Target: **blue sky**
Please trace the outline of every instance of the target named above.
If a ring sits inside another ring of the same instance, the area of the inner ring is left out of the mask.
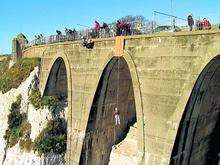
[[[29,40],[32,40],[34,35],[37,34],[49,35],[54,33],[56,29],[64,29],[64,27],[73,28],[73,27],[80,28],[77,24],[81,24],[89,26],[93,26],[93,21],[98,20],[101,22],[110,22],[126,15],[142,15],[149,19],[153,19],[153,10],[169,13],[171,12],[171,0],[19,0],[2,0],[0,7],[0,53],[11,53],[11,42],[12,38],[21,32],[26,35]],[[173,0],[173,14],[185,18],[190,12],[196,17],[208,17],[211,21],[220,22],[220,0]],[[168,19],[157,16],[157,20],[166,20]]]

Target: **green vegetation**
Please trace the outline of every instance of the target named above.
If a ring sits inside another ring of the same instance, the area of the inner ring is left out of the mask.
[[[4,58],[4,59],[0,61],[0,75],[3,75],[9,68],[9,63],[11,58],[9,57],[8,57]]]
[[[42,108],[42,101],[41,94],[38,88],[36,89],[32,89],[31,93],[29,97],[29,101],[31,102],[35,109],[39,109]]]
[[[51,110],[51,111],[55,109],[56,109],[57,105],[58,107],[58,102],[59,102],[57,98],[54,96],[44,96],[42,99],[42,105],[47,106],[48,106],[49,110]]]
[[[61,109],[62,111],[62,107],[57,97],[55,96],[43,96],[42,98],[39,89],[37,88],[38,89],[33,89],[29,97],[30,102],[31,102],[36,109],[42,108],[45,106],[47,106],[52,114],[53,120],[48,121],[47,125],[46,126],[41,132],[35,140],[34,143],[30,142],[29,142],[32,147],[33,145],[34,150],[38,152],[39,156],[40,155],[51,152],[58,154],[60,154],[65,153],[66,149],[67,133],[67,125],[65,120],[59,118],[59,113]],[[20,141],[21,144],[24,141]]]
[[[33,149],[33,143],[30,138],[26,138],[28,139],[22,139],[19,141],[19,145],[20,149],[24,151],[29,152]]]
[[[51,152],[59,154],[64,153],[66,150],[66,142],[67,138],[66,121],[63,119],[57,118],[57,114],[59,113],[62,108],[60,106],[59,100],[54,96],[47,96],[41,97],[41,95],[39,89],[33,89],[29,97],[30,102],[33,104],[36,109],[42,108],[46,105],[48,107],[53,117],[53,120],[48,121],[47,125],[46,126],[41,132],[35,140],[34,143],[30,142],[29,142],[32,147],[33,145],[34,150],[38,152],[39,156],[40,155]],[[20,141],[21,144],[24,141]],[[26,144],[22,146],[24,146],[28,143],[24,143]]]
[[[2,91],[4,93],[8,92],[9,90],[13,88],[17,88],[21,83],[22,82],[28,77],[31,71],[33,71],[34,67],[38,65],[40,65],[40,59],[38,58],[24,58],[20,59],[9,69],[4,72],[0,77],[0,91]]]
[[[22,137],[19,142],[19,145],[20,149],[25,151],[30,152],[33,147],[33,143],[30,138],[31,129],[31,125],[27,120],[25,117],[25,121],[24,119],[20,127],[20,130],[23,136]]]
[[[34,150],[38,152],[39,156],[40,155],[51,152],[58,154],[60,154],[65,153],[66,149],[67,138],[66,123],[64,120],[60,119],[56,119],[54,120],[50,120],[47,124],[46,129],[45,127],[35,140],[34,143]]]
[[[57,108],[59,103],[57,102],[59,102],[57,98],[54,96],[45,96],[41,97],[41,94],[38,88],[34,89],[33,88],[29,97],[29,99],[32,104],[35,108],[35,109],[39,109],[45,107],[43,106],[48,106],[49,110],[52,112]]]
[[[10,113],[8,116],[8,128],[5,133],[4,138],[6,140],[7,144],[6,146],[10,148],[14,146],[19,142],[20,138],[24,137],[25,136],[30,133],[31,127],[27,120],[27,116],[26,113],[20,113],[20,109],[21,99],[22,99],[21,95],[19,95],[14,103],[13,102],[10,109]]]

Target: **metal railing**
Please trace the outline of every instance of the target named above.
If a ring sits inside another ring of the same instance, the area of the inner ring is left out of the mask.
[[[76,31],[72,34],[67,34],[53,35],[45,37],[42,37],[35,39],[27,44],[26,47],[26,48],[34,45],[43,45],[47,44],[63,42],[70,41],[77,41],[82,40],[83,36],[85,38],[106,38],[115,37],[116,35],[116,22],[109,24],[107,29],[101,28],[98,35],[97,34],[94,28],[89,28],[78,31]],[[130,35],[139,35],[153,33],[155,29],[157,26],[156,22],[152,21],[135,21],[131,22],[127,22],[130,26]]]

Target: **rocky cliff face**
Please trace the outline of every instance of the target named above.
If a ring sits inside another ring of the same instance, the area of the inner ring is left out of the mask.
[[[49,109],[45,107],[41,109],[36,110],[30,102],[28,98],[30,94],[36,75],[38,76],[39,68],[35,67],[34,71],[32,71],[29,77],[23,82],[20,85],[17,89],[12,89],[4,94],[0,91],[0,121],[1,125],[0,134],[0,162],[5,165],[29,165],[54,164],[64,164],[64,155],[60,155],[51,153],[46,155],[39,156],[38,153],[31,150],[30,152],[24,151],[20,148],[19,143],[12,147],[13,148],[6,147],[6,141],[4,138],[5,133],[8,127],[8,116],[10,112],[9,110],[13,102],[15,102],[18,95],[22,96],[21,102],[20,111],[27,114],[27,119],[31,126],[30,139],[33,141],[45,127],[47,123],[52,117]]]
[[[116,145],[112,147],[112,151],[111,152],[109,165],[114,165],[118,164],[123,165],[136,165],[140,164],[141,158],[138,153],[137,138],[137,124],[134,124],[136,125],[130,127],[129,131],[126,137],[123,141]]]

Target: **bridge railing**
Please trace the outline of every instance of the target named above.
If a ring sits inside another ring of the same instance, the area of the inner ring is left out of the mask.
[[[82,39],[82,37],[91,38],[105,38],[115,37],[116,35],[116,23],[113,23],[108,25],[108,29],[100,29],[98,36],[97,35],[94,28],[89,28],[74,32],[73,34],[67,34],[53,35],[45,37],[40,36],[42,37],[37,38],[30,42],[26,45],[26,48],[31,46],[38,45],[43,45],[52,43],[56,43],[70,41],[78,41]],[[139,22],[135,21],[137,22],[127,22],[131,25],[130,26],[131,35],[135,35],[148,34],[153,32],[153,28],[154,29],[152,24],[148,22]]]

